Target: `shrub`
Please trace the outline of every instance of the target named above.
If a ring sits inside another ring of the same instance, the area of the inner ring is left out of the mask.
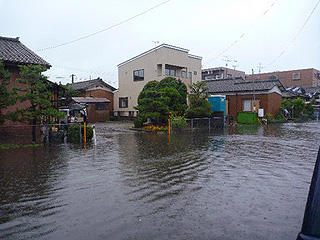
[[[144,121],[145,123],[145,118],[143,116],[139,115],[134,121],[134,127],[137,128],[142,128],[143,126]]]
[[[67,137],[69,142],[74,143],[80,143],[79,129],[79,125],[73,125],[68,128]],[[93,129],[94,128],[86,126],[86,137],[87,141],[91,141],[93,137]],[[81,126],[82,142],[83,140],[84,131],[84,127],[82,124]]]

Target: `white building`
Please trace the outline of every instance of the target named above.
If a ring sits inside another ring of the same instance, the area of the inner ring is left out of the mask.
[[[133,106],[137,106],[137,99],[145,84],[153,80],[159,81],[166,77],[171,76],[179,79],[187,85],[201,80],[201,63],[202,57],[189,54],[189,50],[183,48],[172,46],[167,44],[163,44],[130,59],[118,65],[118,71],[119,89],[115,94],[115,101],[114,105],[115,111],[115,116],[120,116],[129,117],[137,115],[137,110],[135,110]]]

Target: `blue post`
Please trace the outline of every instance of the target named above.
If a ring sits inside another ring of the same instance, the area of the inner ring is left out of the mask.
[[[301,231],[298,236],[296,240],[320,240],[320,171],[320,148],[319,150],[316,162],[310,187],[309,192],[308,198],[305,211],[304,218]]]

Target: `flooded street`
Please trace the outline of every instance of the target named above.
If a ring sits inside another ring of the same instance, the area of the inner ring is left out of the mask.
[[[255,239],[290,240],[295,239],[300,230],[314,165],[320,142],[320,123],[316,122],[307,123],[289,123],[264,126],[240,126],[217,130],[183,133],[175,133],[170,137],[166,134],[157,134],[129,131],[129,124],[107,123],[97,125],[97,146],[90,145],[85,149],[78,145],[66,144],[22,149],[0,150],[0,239],[162,239]]]

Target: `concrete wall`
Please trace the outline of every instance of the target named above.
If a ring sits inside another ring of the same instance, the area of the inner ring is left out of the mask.
[[[119,90],[115,94],[114,108],[116,116],[119,112],[121,116],[129,116],[129,111],[136,116],[136,111],[133,106],[137,106],[137,98],[146,83],[153,80],[159,81],[166,77],[165,70],[166,66],[169,65],[177,69],[175,78],[179,79],[186,84],[190,84],[201,80],[201,58],[194,57],[189,55],[187,49],[186,51],[163,46],[133,59],[119,65],[118,68]],[[133,70],[144,69],[144,81],[133,81]],[[128,108],[119,108],[119,97],[128,97]],[[181,74],[181,70],[184,69],[187,73],[187,77],[182,79]],[[188,79],[189,71],[192,75],[192,79]]]

